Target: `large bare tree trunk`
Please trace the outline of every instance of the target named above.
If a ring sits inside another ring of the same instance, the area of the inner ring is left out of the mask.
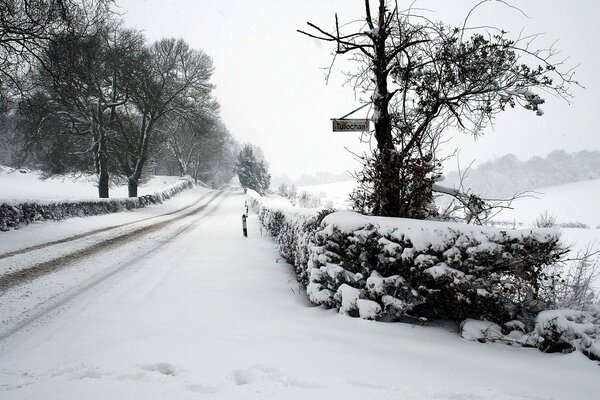
[[[384,29],[386,16],[385,1],[380,0],[378,12],[378,19],[379,33],[373,38],[374,52],[373,67],[376,83],[376,88],[373,97],[374,112],[377,117],[374,122],[375,126],[375,137],[377,141],[377,153],[374,161],[375,172],[379,179],[375,180],[374,190],[377,195],[377,203],[374,210],[375,215],[388,216],[399,216],[400,210],[400,175],[399,166],[393,141],[392,122],[388,107],[390,98],[387,81],[389,72],[385,44],[389,33]]]
[[[147,161],[150,136],[153,126],[153,116],[149,117],[144,117],[142,124],[142,136],[138,151],[136,164],[132,175],[128,177],[128,197],[138,197],[138,187],[139,183],[146,160]]]
[[[94,140],[94,156],[95,168],[98,179],[98,192],[99,198],[109,198],[109,177],[108,168],[107,145],[107,141],[105,133],[103,129],[103,118],[101,104],[93,105],[92,118],[92,128]]]
[[[108,159],[106,149],[107,144],[106,141],[106,137],[105,133],[101,129],[100,134],[100,139],[98,159],[99,169],[98,183],[99,195],[100,198],[109,198],[109,182],[108,163]]]

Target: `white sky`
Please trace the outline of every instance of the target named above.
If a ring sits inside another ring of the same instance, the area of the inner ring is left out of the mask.
[[[364,0],[116,0],[128,26],[143,30],[150,41],[165,37],[183,38],[195,48],[203,50],[213,58],[215,69],[213,78],[224,121],[237,139],[261,146],[275,176],[285,174],[293,177],[322,170],[335,173],[359,168],[344,146],[359,152],[358,135],[350,133],[332,133],[330,118],[342,116],[358,106],[351,89],[342,85],[344,77],[336,73],[326,86],[322,68],[330,64],[332,47],[296,33],[296,29],[305,29],[307,20],[325,28],[333,27],[334,13],[338,12],[340,22],[363,18]],[[454,139],[446,148],[461,147],[461,166],[475,159],[477,163],[512,153],[523,159],[536,155],[544,156],[555,148],[571,151],[600,149],[596,119],[600,105],[599,54],[600,25],[596,20],[600,14],[600,2],[593,0],[515,0],[510,3],[516,5],[527,14],[528,18],[513,10],[492,3],[479,10],[473,19],[473,23],[499,26],[516,36],[523,27],[527,33],[545,33],[541,44],[558,41],[558,47],[571,65],[581,64],[575,76],[587,89],[573,89],[574,98],[571,105],[558,98],[548,98],[544,106],[545,116],[537,117],[531,112],[509,110],[496,120],[496,125],[477,141],[462,135]],[[477,0],[418,0],[415,6],[434,10],[430,17],[455,25],[459,24]],[[410,2],[399,0],[401,8]]]

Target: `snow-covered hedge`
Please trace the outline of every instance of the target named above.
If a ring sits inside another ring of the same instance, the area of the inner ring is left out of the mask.
[[[421,318],[437,318],[461,321],[467,318],[485,319],[501,323],[517,319],[532,321],[535,315],[548,306],[543,280],[552,279],[545,274],[546,267],[556,261],[562,252],[556,232],[546,230],[531,230],[509,231],[461,224],[374,217],[368,217],[352,212],[337,212],[326,217],[317,229],[313,240],[311,263],[307,264],[310,274],[307,291],[313,302],[339,307],[338,298],[344,298],[339,288],[345,284],[361,290],[357,299],[367,299],[378,303],[383,314],[394,319],[409,315]],[[344,314],[363,315],[359,302],[355,306],[343,307]]]
[[[281,255],[294,266],[299,281],[306,289],[311,302],[328,307],[334,307],[345,314],[373,319],[381,318],[396,319],[407,316],[448,319],[459,321],[469,318],[490,320],[501,324],[516,319],[523,320],[532,328],[535,315],[548,307],[548,294],[544,290],[544,282],[552,278],[545,274],[546,267],[556,261],[562,253],[557,233],[551,230],[505,230],[460,224],[392,218],[368,217],[349,211],[331,213],[311,211],[302,211],[269,202],[250,192],[251,205],[257,210],[260,219],[278,243]]]
[[[501,327],[493,322],[479,320],[467,319],[461,323],[461,335],[468,340],[475,340],[481,342],[494,342],[498,341],[513,345],[536,347],[545,352],[552,353],[569,353],[578,349],[592,360],[600,360],[600,312],[596,310],[584,311],[563,309],[542,311],[535,319],[535,325],[533,330],[528,332],[523,324],[518,321],[510,321]]]
[[[569,351],[569,345],[574,349],[582,351],[585,355],[594,360],[600,360],[600,313],[598,310],[594,311],[562,310],[548,310],[541,313],[537,316],[534,332],[530,335],[532,339],[540,349],[546,352]]]
[[[335,309],[344,314],[367,319],[397,320],[405,317],[450,319],[461,323],[462,336],[469,340],[488,341],[502,341],[510,344],[535,347],[547,352],[560,351],[567,352],[577,348],[592,359],[600,359],[600,312],[587,312],[567,310],[547,310],[553,307],[552,280],[557,278],[546,274],[547,267],[557,261],[564,250],[559,243],[558,233],[548,229],[509,230],[460,224],[365,216],[352,212],[339,212],[298,209],[281,200],[268,199],[248,190],[250,203],[260,220],[277,242],[281,256],[294,266],[298,281],[304,286],[312,303]]]
[[[28,224],[35,221],[59,220],[71,217],[79,217],[118,212],[138,208],[142,208],[148,205],[161,203],[187,188],[191,188],[194,180],[186,177],[158,192],[133,198],[120,198],[77,200],[46,200],[24,201],[7,201],[0,203],[0,231],[6,231],[15,228],[24,223]]]

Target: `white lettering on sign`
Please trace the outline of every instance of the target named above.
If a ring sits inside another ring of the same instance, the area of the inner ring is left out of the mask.
[[[332,119],[333,127],[333,132],[360,132],[369,131],[369,119]]]

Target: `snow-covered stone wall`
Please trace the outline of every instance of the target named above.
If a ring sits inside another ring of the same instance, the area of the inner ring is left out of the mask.
[[[151,204],[158,204],[184,190],[192,187],[194,181],[190,178],[183,178],[177,182],[158,192],[133,198],[120,198],[77,200],[52,200],[8,201],[0,202],[0,231],[7,231],[11,228],[18,228],[20,224],[28,224],[35,221],[59,220],[71,217],[79,217],[117,212],[144,207]]]

